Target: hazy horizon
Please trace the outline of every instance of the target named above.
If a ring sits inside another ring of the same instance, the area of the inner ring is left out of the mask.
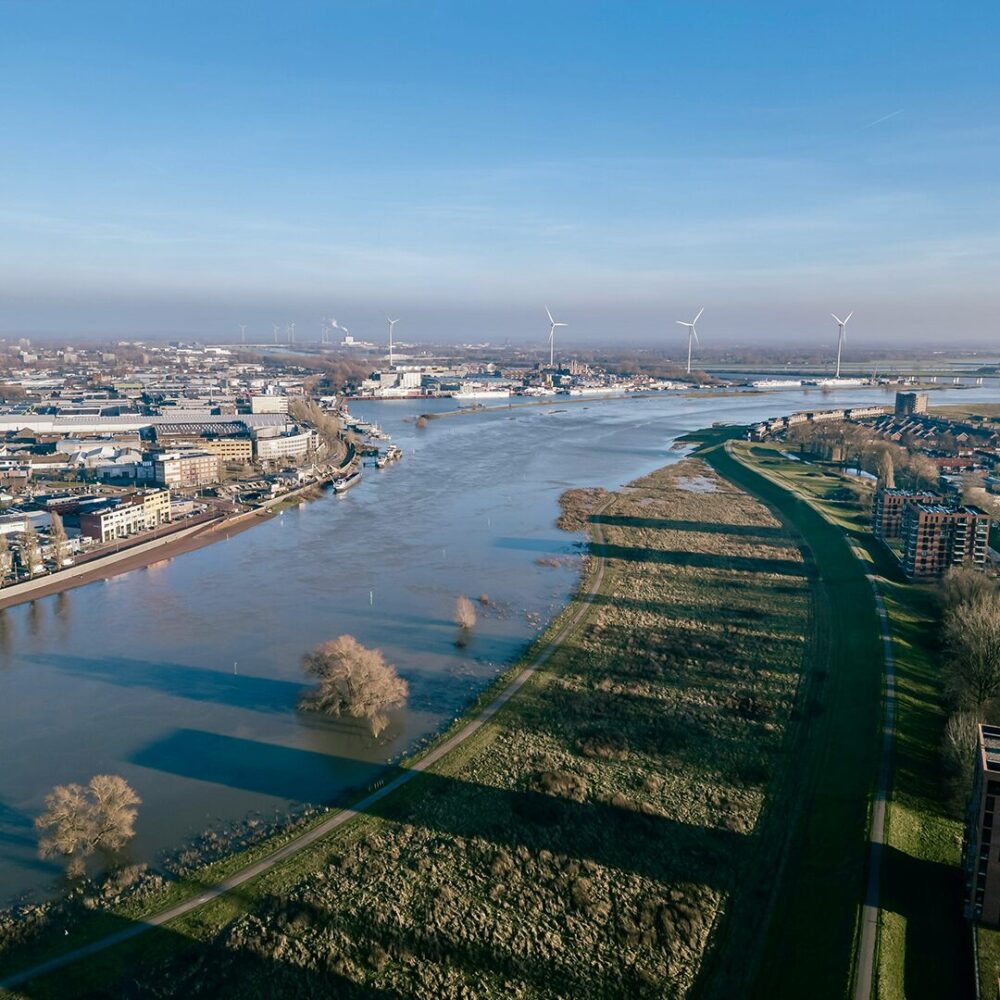
[[[581,344],[657,344],[678,352],[684,333],[674,322],[707,308],[698,329],[706,343],[831,343],[836,331],[829,313],[854,310],[847,347],[888,343],[984,346],[995,342],[1000,209],[995,193],[997,71],[987,19],[919,4],[769,11],[747,3],[700,5],[577,3],[482,5],[385,2],[138,6],[123,2],[55,2],[0,7],[0,98],[6,142],[0,169],[0,336],[234,339],[245,322],[249,339],[270,339],[273,323],[295,322],[300,339],[316,339],[321,316],[336,317],[360,339],[384,339],[383,312],[402,316],[400,338],[444,342],[545,338],[547,304]]]

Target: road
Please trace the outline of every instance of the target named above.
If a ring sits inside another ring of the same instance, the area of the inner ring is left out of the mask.
[[[594,597],[602,587],[606,566],[604,558],[593,556],[596,568],[577,597],[578,607],[528,666],[523,669],[478,715],[396,778],[369,794],[350,808],[346,808],[290,841],[278,850],[227,879],[201,890],[197,896],[177,904],[123,930],[13,974],[0,981],[0,989],[10,989],[99,953],[187,915],[231,891],[269,872],[287,860],[368,811],[371,807],[438,762],[450,752],[468,740],[494,717],[500,710],[544,665],[589,612]],[[601,525],[594,523],[593,540],[599,544],[603,542]]]

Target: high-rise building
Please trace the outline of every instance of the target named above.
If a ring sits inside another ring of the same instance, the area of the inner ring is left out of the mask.
[[[921,503],[930,504],[940,502],[940,497],[931,491],[915,491],[893,488],[878,490],[875,500],[873,519],[873,531],[876,537],[885,540],[900,538],[904,508],[911,503]]]
[[[915,414],[923,414],[927,412],[928,404],[928,394],[924,392],[897,392],[895,398],[895,416],[903,417]]]
[[[963,865],[965,872],[966,904],[966,916],[979,922],[996,925],[1000,923],[1000,823],[994,826],[1000,794],[1000,727],[983,724],[978,727],[978,744],[963,852]],[[998,835],[994,839],[994,828]]]
[[[931,503],[908,503],[904,506],[900,535],[903,547],[902,566],[908,577],[914,580],[939,579],[949,568],[964,566],[980,569],[985,567],[988,555],[990,516],[976,506],[952,507]]]

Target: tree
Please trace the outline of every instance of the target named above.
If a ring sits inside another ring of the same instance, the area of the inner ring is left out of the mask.
[[[95,775],[85,787],[75,783],[55,786],[45,799],[46,810],[34,821],[40,835],[38,847],[40,856],[45,858],[62,856],[68,860],[68,873],[74,876],[82,875],[85,869],[85,859],[98,850],[112,852],[121,849],[134,835],[134,824],[141,799],[121,776],[114,775]]]
[[[13,567],[13,557],[5,534],[0,534],[0,586],[2,586]]]
[[[939,598],[945,612],[965,603],[973,602],[982,596],[996,592],[996,583],[984,573],[967,567],[953,567],[947,571],[941,582],[939,589]]]
[[[944,634],[952,653],[951,666],[952,680],[961,701],[970,707],[980,710],[993,698],[1000,694],[1000,594],[994,591],[964,602],[948,610],[944,620]]]
[[[968,710],[962,710],[951,715],[947,721],[944,732],[943,747],[946,762],[956,779],[956,784],[966,792],[970,784],[978,746],[978,718],[976,713]]]
[[[365,648],[351,635],[342,635],[319,646],[303,657],[303,668],[307,674],[317,679],[317,687],[303,695],[300,704],[302,708],[338,717],[344,715],[367,720],[374,736],[378,736],[388,724],[387,711],[404,705],[408,694],[408,685],[385,660],[380,650]]]
[[[53,555],[57,568],[62,568],[69,555],[69,549],[67,536],[61,516],[56,512],[52,512],[51,516],[50,538],[52,545]]]
[[[475,626],[477,620],[477,616],[475,608],[471,600],[467,597],[463,595],[457,598],[455,615],[456,619],[456,623],[462,630],[469,630]]]
[[[895,486],[895,474],[893,458],[891,452],[887,449],[883,449],[879,451],[877,459],[877,474],[880,485],[884,488],[892,490]]]
[[[19,541],[18,552],[20,563],[28,575],[33,575],[37,568],[41,566],[41,557],[37,534],[29,519],[26,517]]]

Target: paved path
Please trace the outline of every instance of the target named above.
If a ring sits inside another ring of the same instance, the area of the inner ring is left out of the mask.
[[[870,1000],[872,993],[878,926],[880,879],[886,808],[890,779],[896,700],[895,679],[891,632],[884,603],[874,578],[869,574],[879,618],[885,665],[885,698],[882,746],[877,785],[873,802],[869,842],[870,846],[867,887],[862,913],[861,936],[858,949],[855,976],[854,1000]]]
[[[10,989],[127,941],[188,914],[236,888],[266,873],[365,812],[423,771],[427,770],[483,727],[531,678],[547,661],[590,610],[593,597],[600,591],[606,567],[604,558],[594,556],[596,568],[587,587],[577,598],[579,606],[532,662],[513,679],[481,713],[399,776],[371,793],[350,808],[346,808],[291,841],[270,855],[225,880],[205,889],[198,895],[118,932],[9,976],[0,981],[0,989]],[[599,524],[593,524],[594,542],[603,542],[603,534]]]

